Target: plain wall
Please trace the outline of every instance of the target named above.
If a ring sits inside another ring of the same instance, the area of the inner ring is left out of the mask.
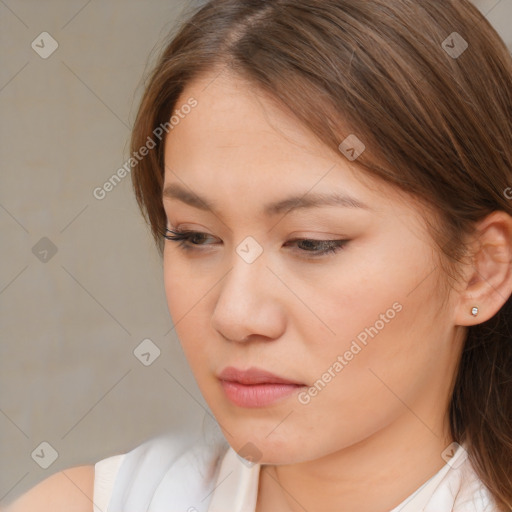
[[[6,0],[0,3],[0,33],[2,64],[0,71],[0,159],[2,167],[0,185],[0,312],[1,346],[0,361],[0,501],[8,502],[57,470],[88,463],[131,449],[148,438],[166,431],[200,429],[207,409],[185,360],[171,323],[163,290],[161,260],[139,212],[127,176],[100,200],[93,195],[128,159],[128,139],[142,90],[141,77],[170,29],[187,9],[195,8],[199,2],[169,1]],[[477,3],[512,49],[512,0],[484,0]],[[145,340],[151,354],[157,346],[161,355],[146,367],[133,352]],[[58,43],[57,51],[44,59],[30,46],[34,40],[40,53],[51,48],[49,38],[40,34],[47,31]],[[39,465],[50,462],[53,451],[41,442],[49,443],[59,455],[46,470]]]

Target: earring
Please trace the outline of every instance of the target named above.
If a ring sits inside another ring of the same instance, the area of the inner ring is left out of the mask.
[[[477,316],[478,312],[478,307],[473,307],[471,311],[471,313],[473,316]]]

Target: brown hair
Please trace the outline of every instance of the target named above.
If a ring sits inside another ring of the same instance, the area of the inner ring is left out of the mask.
[[[468,0],[213,0],[197,10],[170,40],[148,80],[132,133],[131,150],[138,151],[159,126],[167,124],[186,85],[201,74],[225,66],[267,93],[334,151],[349,134],[355,134],[367,147],[356,162],[363,171],[396,186],[424,203],[440,222],[431,217],[429,227],[451,277],[466,251],[465,236],[473,233],[475,222],[497,209],[512,214],[512,203],[504,193],[512,184],[512,60],[506,46],[488,22]],[[512,508],[512,297],[491,320],[469,328],[450,405],[450,420],[453,438],[460,443],[466,442],[470,461],[502,511]],[[133,168],[132,179],[137,201],[162,254],[166,219],[161,199],[164,171],[164,143],[162,142]],[[469,46],[461,55],[451,53],[450,49],[465,49],[455,31]]]

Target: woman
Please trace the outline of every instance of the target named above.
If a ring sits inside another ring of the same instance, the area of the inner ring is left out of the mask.
[[[217,437],[185,443],[179,436],[154,438],[129,452],[53,476],[13,504],[12,510],[87,510],[120,511],[341,511],[387,512],[504,511],[512,508],[512,329],[512,60],[503,42],[482,15],[468,1],[408,0],[211,0],[186,23],[168,45],[149,80],[132,134],[132,172],[135,194],[162,254],[168,306],[179,338],[202,393],[220,427]]]

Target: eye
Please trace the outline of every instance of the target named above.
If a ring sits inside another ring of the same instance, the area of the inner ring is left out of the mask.
[[[209,245],[211,244],[205,244],[200,242],[210,238],[214,238],[209,235],[205,233],[198,232],[192,231],[187,231],[171,230],[167,228],[166,230],[166,234],[163,235],[165,239],[174,242],[179,242],[179,247],[181,247],[185,250],[193,249],[193,246]]]
[[[302,253],[301,256],[311,259],[320,257],[336,253],[342,249],[349,241],[345,239],[335,240],[295,239],[288,241],[285,245],[296,244],[299,253]],[[199,246],[211,245],[215,243],[216,238],[204,232],[189,231],[171,230],[167,228],[166,233],[163,235],[166,240],[179,243],[179,247],[186,251],[195,250],[202,250]],[[209,239],[214,241],[211,243],[203,243]]]
[[[339,240],[326,240],[304,239],[296,239],[287,243],[296,243],[303,248],[301,251],[302,252],[311,254],[313,257],[322,256],[329,254],[337,253],[340,250],[348,243],[348,240],[343,239]]]

